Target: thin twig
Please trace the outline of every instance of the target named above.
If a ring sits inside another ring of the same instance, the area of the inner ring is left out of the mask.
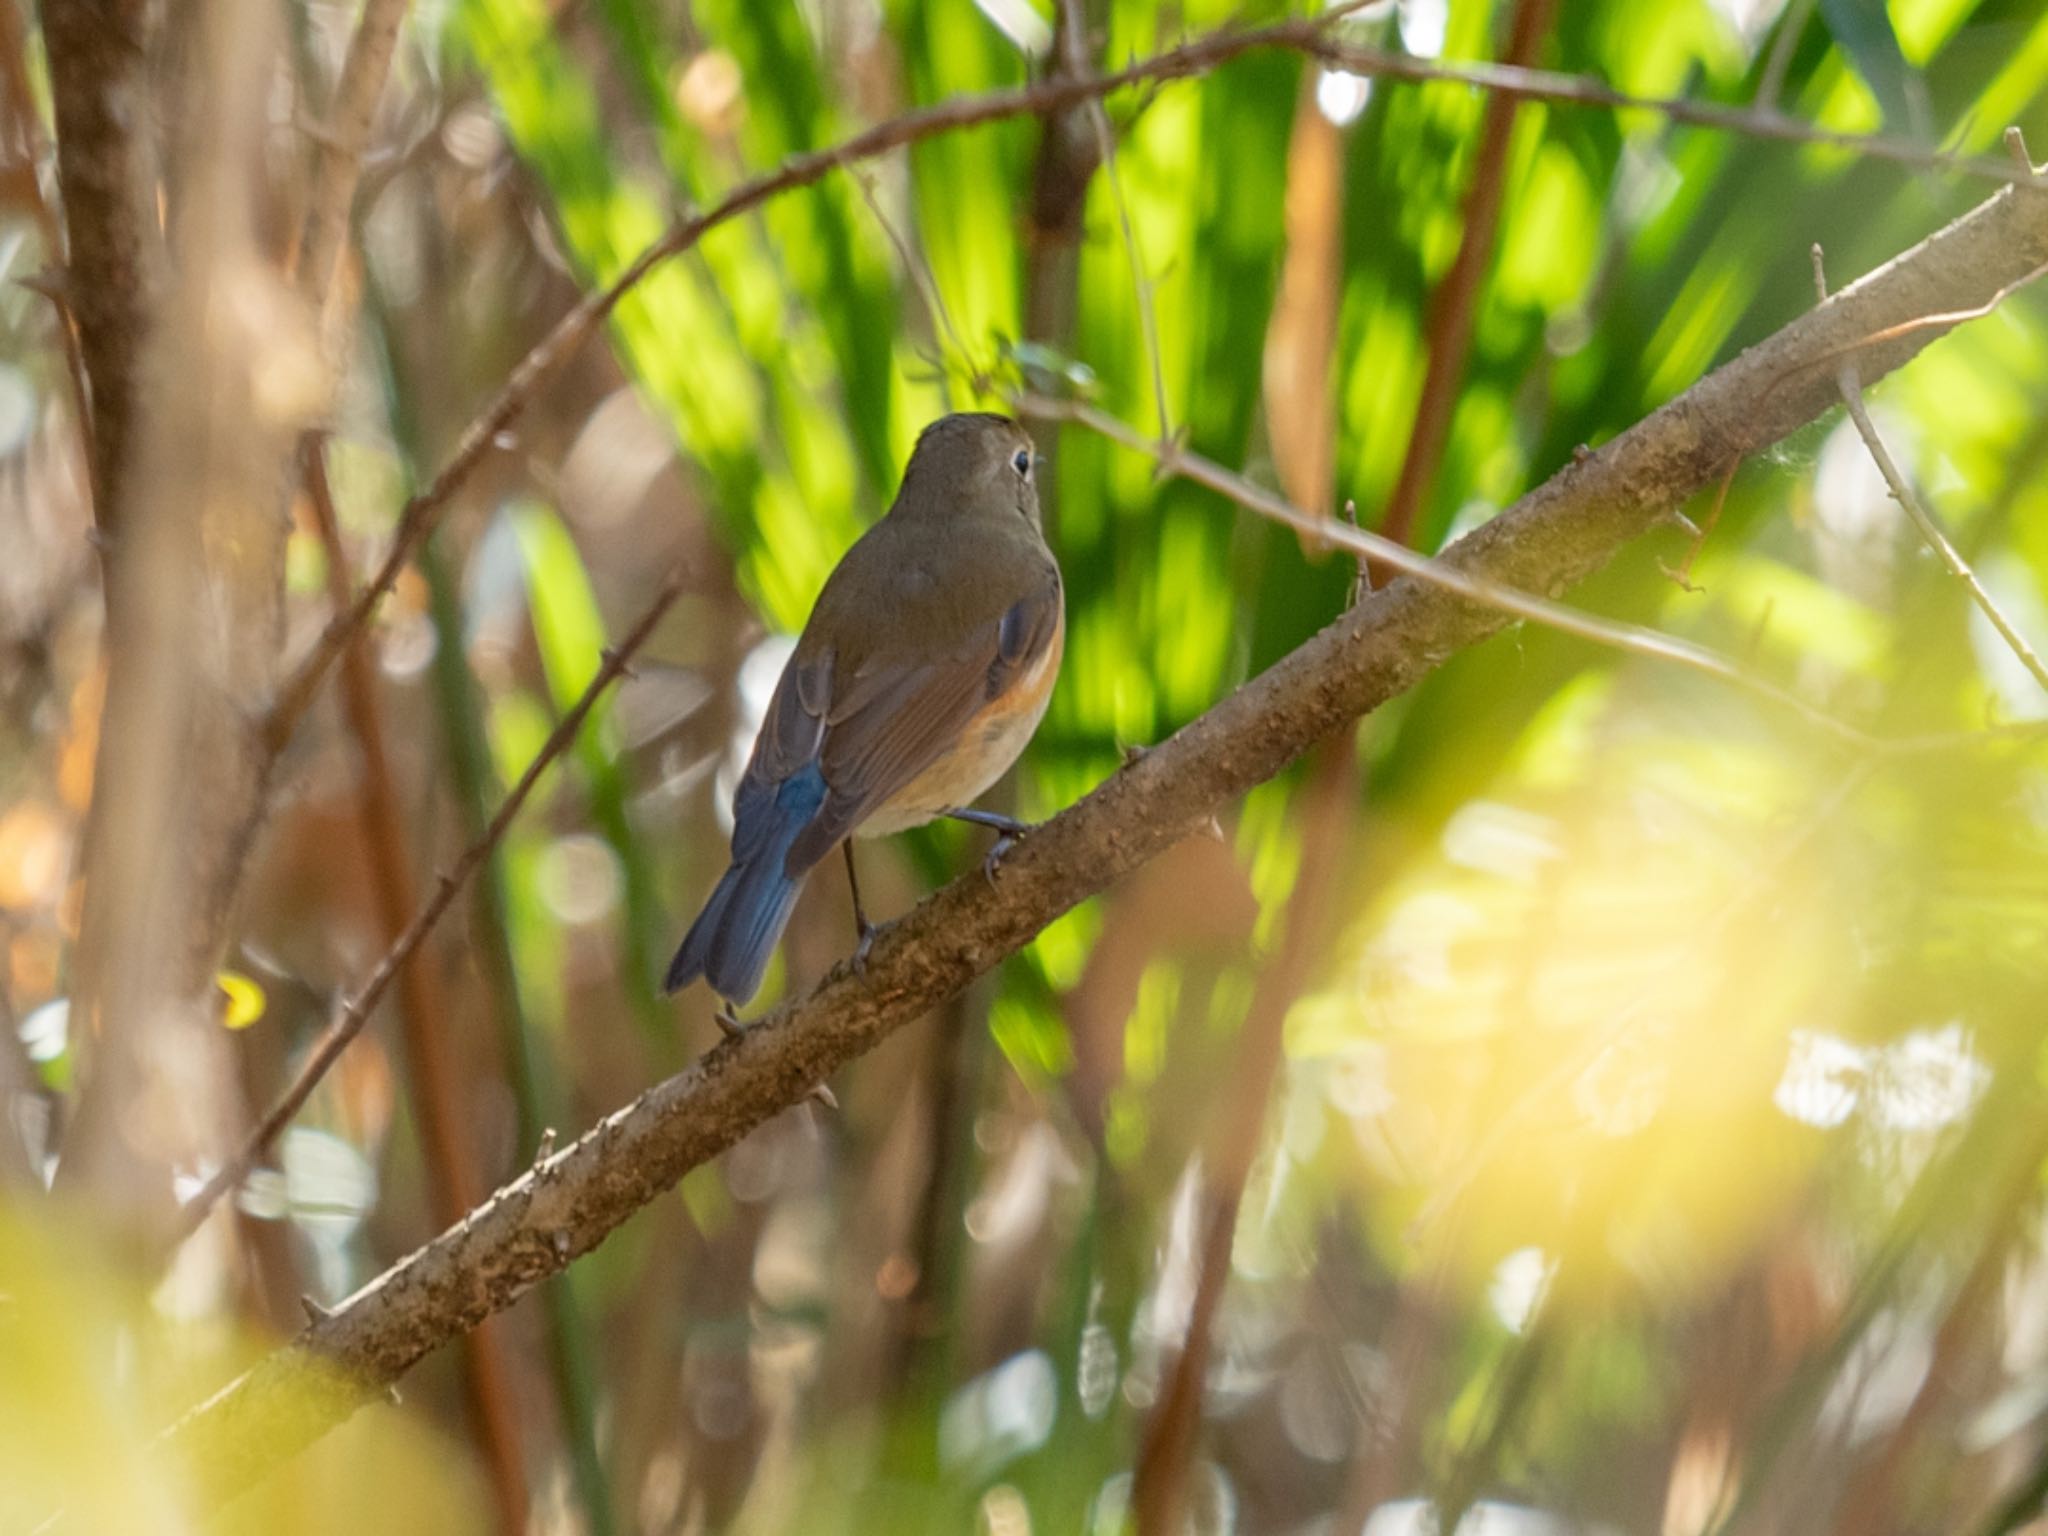
[[[1156,460],[1163,474],[1183,476],[1264,517],[1479,604],[1606,647],[1676,664],[1735,685],[1790,711],[1844,743],[1868,751],[1882,744],[1869,734],[1709,648],[1642,626],[1598,617],[1542,597],[1486,579],[1374,533],[1315,516],[1217,464],[1176,444],[1158,444],[1118,419],[1085,402],[1057,400],[1026,393],[1018,397],[1018,408],[1038,415],[1076,422]]]
[[[706,233],[785,192],[813,184],[831,172],[939,134],[1022,115],[1038,114],[1098,97],[1139,80],[1194,77],[1247,52],[1274,47],[1306,50],[1323,38],[1328,22],[1314,18],[1211,35],[1111,74],[1074,79],[1060,76],[1014,89],[955,99],[890,119],[828,148],[791,157],[775,170],[743,183],[707,210],[684,216],[630,262],[610,284],[580,301],[527,353],[461,435],[443,467],[402,508],[384,563],[345,609],[334,616],[278,693],[265,730],[274,751],[282,748],[350,634],[363,625],[456,491],[545,380],[567,361],[637,284],[663,262],[695,246]]]
[[[855,171],[850,178],[895,251],[912,286],[924,306],[935,345],[940,349],[937,363],[943,405],[951,409],[949,353],[958,362],[969,382],[979,387],[986,374],[974,362],[954,323],[934,275],[921,253],[896,226],[882,206],[880,199],[868,176]]]
[[[1946,330],[1969,321],[1986,317],[2015,293],[2048,275],[2048,263],[2044,263],[2002,286],[1982,303],[1957,309],[1918,316],[1872,332],[1798,364],[1770,382],[1760,400],[1760,404],[1778,390],[1804,374],[1896,339],[1929,330]]]
[[[1171,439],[1172,430],[1151,279],[1136,234],[1120,174],[1115,135],[1101,100],[1095,97],[1084,105],[1101,164],[1108,179],[1130,270],[1134,299],[1154,397],[1157,433],[1162,442]],[[1078,73],[1085,73],[1088,56],[1085,21],[1080,0],[1065,0],[1070,50]]]
[[[448,461],[401,510],[386,559],[345,610],[335,615],[277,694],[265,731],[274,751],[281,748],[351,633],[362,626],[464,480],[538,389],[588,338],[633,287],[662,262],[693,247],[707,232],[784,192],[814,183],[832,171],[943,133],[1023,115],[1039,115],[1108,95],[1136,83],[1191,78],[1249,52],[1273,48],[1301,52],[1350,72],[1406,81],[1452,81],[1533,100],[1597,107],[1633,109],[1762,139],[1833,147],[1910,166],[1942,169],[2007,184],[2033,185],[2033,179],[2004,160],[1931,151],[1910,141],[1822,129],[1773,114],[1675,98],[1638,97],[1582,77],[1499,66],[1458,66],[1344,43],[1330,35],[1344,8],[1259,28],[1220,31],[1111,73],[1074,78],[1058,76],[1010,90],[959,98],[892,118],[829,148],[792,157],[775,170],[743,183],[710,209],[682,218],[634,259],[608,286],[577,304],[530,350],[461,435]]]
[[[1895,499],[1952,576],[1957,579],[2010,650],[2044,691],[2048,691],[2048,668],[1984,586],[1934,513],[1925,505],[1895,461],[1868,413],[1854,360],[1841,363],[1836,378],[1848,414]],[[1817,243],[1811,251],[1818,298],[1824,303],[1827,297],[1822,250]],[[2017,285],[2007,285],[1980,311],[1985,313]],[[2045,264],[2022,283],[2048,269]]]
[[[1326,63],[1352,73],[1405,81],[1447,81],[1552,104],[1643,111],[1689,125],[1710,128],[1760,140],[1831,148],[1912,168],[1954,172],[2008,184],[2030,186],[2038,177],[1992,156],[1934,149],[1911,139],[1827,129],[1775,111],[1682,98],[1644,96],[1622,91],[1590,77],[1498,64],[1451,64],[1326,37],[1305,49]]]
[[[297,1113],[323,1076],[358,1033],[398,973],[508,829],[545,770],[570,746],[601,694],[619,676],[683,589],[686,574],[679,570],[670,575],[647,610],[619,642],[605,650],[601,666],[580,698],[563,716],[498,809],[481,838],[472,843],[440,878],[436,889],[321,1036],[289,1087],[278,1097],[237,1151],[180,1209],[176,1237],[181,1240],[196,1230],[215,1203],[245,1177],[259,1156]]]

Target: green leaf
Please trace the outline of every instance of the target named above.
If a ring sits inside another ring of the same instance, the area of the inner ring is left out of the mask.
[[[1885,0],[1819,0],[1819,7],[1828,30],[1878,100],[1888,129],[1922,139],[1928,138],[1927,98],[1923,81],[1907,63],[1891,21]]]

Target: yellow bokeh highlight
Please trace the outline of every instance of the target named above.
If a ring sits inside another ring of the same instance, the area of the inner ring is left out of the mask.
[[[442,1536],[488,1529],[475,1474],[460,1453],[413,1415],[381,1406],[365,1409],[302,1455],[283,1457],[264,1482],[217,1509],[200,1492],[208,1470],[193,1442],[165,1437],[165,1429],[256,1357],[264,1342],[213,1321],[175,1321],[158,1312],[145,1290],[81,1233],[0,1213],[0,1531],[62,1530],[72,1536],[153,1536],[157,1533],[291,1532],[298,1536],[364,1531]]]
[[[1828,777],[1778,741],[1596,724],[1582,707],[1539,716],[1530,737],[1561,731],[1578,760],[1593,736],[1589,775],[1569,784],[1543,768],[1555,753],[1525,740],[1491,793],[1463,804],[1405,868],[1381,882],[1345,941],[1335,985],[1299,1004],[1288,1020],[1290,1054],[1334,1069],[1330,1101],[1346,1112],[1381,1205],[1375,1221],[1416,1262],[1482,1288],[1504,1256],[1533,1247],[1558,1265],[1558,1294],[1608,1298],[1615,1288],[1708,1289],[1784,1218],[1820,1145],[1814,1132],[1773,1103],[1796,1034],[1842,1029],[1839,977],[1853,969],[1843,881],[1827,855],[1844,811]],[[1355,1080],[1362,1065],[1375,1082],[1362,1096]]]

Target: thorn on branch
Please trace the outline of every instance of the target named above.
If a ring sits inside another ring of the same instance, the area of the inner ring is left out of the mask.
[[[332,1317],[335,1313],[311,1295],[303,1292],[298,1299],[309,1325],[316,1326]]]
[[[2036,179],[2038,173],[2031,159],[2022,129],[2016,124],[2007,127],[2003,136],[2003,142],[2017,169],[2029,182]]]
[[[840,1106],[835,1094],[825,1082],[821,1081],[813,1086],[807,1095],[808,1099],[817,1103],[823,1107],[835,1112],[839,1111]]]
[[[1355,607],[1374,590],[1372,566],[1368,557],[1361,551],[1355,551],[1354,556],[1355,571],[1348,597],[1348,607]],[[1343,509],[1346,520],[1353,530],[1362,531],[1354,498],[1346,498]]]
[[[545,1163],[554,1154],[557,1132],[553,1126],[547,1126],[541,1132],[538,1139],[532,1165],[536,1168]]]

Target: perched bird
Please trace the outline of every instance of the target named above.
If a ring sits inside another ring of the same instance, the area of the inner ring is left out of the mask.
[[[753,997],[810,869],[843,843],[858,932],[857,965],[864,962],[872,931],[861,905],[850,837],[891,834],[944,816],[994,827],[1002,834],[985,867],[990,871],[1024,825],[993,813],[965,809],[1015,762],[1045,713],[1063,649],[1061,573],[1042,532],[1036,482],[1039,459],[1020,425],[1001,415],[962,412],[937,419],[920,434],[893,506],[848,551],[827,581],[771,699],[747,768],[735,792],[731,863],[683,941],[666,975],[671,993],[702,974],[728,1005],[720,1020],[732,1029],[731,1006]]]

